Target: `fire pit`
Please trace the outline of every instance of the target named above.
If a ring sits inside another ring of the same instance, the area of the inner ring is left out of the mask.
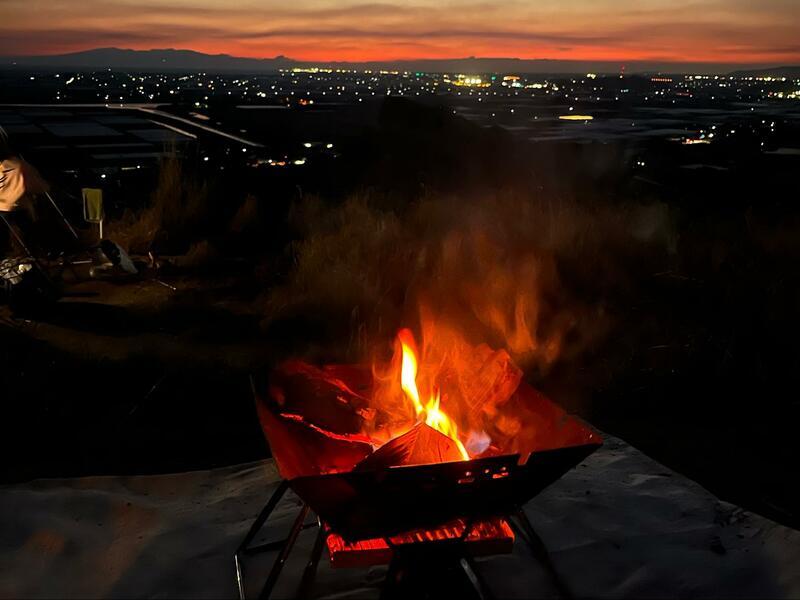
[[[261,596],[268,596],[310,510],[318,515],[319,537],[301,589],[307,589],[323,548],[327,544],[333,567],[390,563],[387,585],[396,590],[400,572],[407,583],[416,577],[407,575],[433,563],[454,563],[462,565],[478,593],[481,587],[470,563],[472,556],[510,551],[514,541],[513,525],[547,565],[546,553],[520,507],[598,448],[602,440],[591,428],[567,413],[522,380],[522,375],[505,351],[495,351],[484,345],[464,347],[441,356],[431,346],[419,351],[410,330],[399,331],[393,357],[387,365],[317,367],[296,360],[279,365],[265,386],[253,382],[259,419],[284,482],[262,512],[235,557],[240,594],[244,598],[240,560],[284,492],[290,488],[304,503],[288,538],[277,545],[281,550]]]

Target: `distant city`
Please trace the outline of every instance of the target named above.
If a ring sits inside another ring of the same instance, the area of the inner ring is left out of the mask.
[[[154,168],[166,153],[191,151],[201,162],[220,168],[246,166],[256,169],[305,168],[314,163],[336,161],[347,139],[376,121],[382,99],[394,96],[441,107],[455,115],[485,127],[498,127],[533,143],[623,143],[631,150],[631,168],[647,168],[646,152],[635,149],[656,142],[684,145],[734,145],[765,154],[800,157],[800,142],[796,134],[800,118],[800,77],[743,74],[721,75],[695,74],[611,74],[553,75],[510,73],[438,73],[384,70],[359,70],[304,66],[255,75],[196,72],[141,72],[110,69],[92,71],[14,68],[0,71],[0,125],[26,153],[80,183],[117,180]],[[687,156],[684,167],[727,169],[723,162]]]

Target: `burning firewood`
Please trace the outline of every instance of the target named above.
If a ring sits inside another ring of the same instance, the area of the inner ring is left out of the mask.
[[[404,434],[392,439],[361,461],[354,470],[378,470],[394,466],[438,463],[464,460],[455,441],[423,422],[420,422]]]
[[[508,401],[517,389],[522,378],[522,372],[513,362],[509,354],[504,350],[492,350],[487,344],[480,344],[469,351],[460,353],[458,358],[469,363],[459,367],[453,380],[460,396],[474,417],[483,413],[488,417],[494,416],[498,408]]]

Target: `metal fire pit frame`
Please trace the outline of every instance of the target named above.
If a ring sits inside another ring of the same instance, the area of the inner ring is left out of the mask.
[[[259,598],[268,598],[302,529],[316,525],[319,529],[312,553],[302,577],[299,597],[307,596],[314,579],[326,538],[326,525],[347,541],[382,537],[391,548],[391,536],[414,530],[433,528],[455,519],[463,519],[467,525],[463,538],[467,537],[477,520],[498,516],[507,518],[546,569],[562,596],[569,597],[569,591],[558,576],[544,546],[521,507],[599,448],[603,440],[589,428],[561,411],[548,409],[553,423],[571,421],[573,435],[565,437],[563,446],[531,452],[524,464],[519,464],[520,454],[508,454],[464,461],[391,467],[375,470],[359,470],[317,475],[301,475],[281,482],[253,524],[234,555],[239,597],[244,600],[243,556],[277,550],[279,554],[269,573]],[[302,500],[300,509],[286,539],[249,547],[289,488]],[[446,558],[455,558],[470,582],[477,598],[490,597],[471,565],[469,554],[460,542]],[[414,562],[410,552],[395,550],[382,596],[396,594],[398,564],[405,559],[413,568]],[[251,383],[257,405],[264,400],[252,377]],[[304,523],[312,509],[317,517],[315,523]],[[273,454],[280,465],[276,452],[287,452],[286,448],[274,448]],[[541,398],[544,407],[556,407],[551,401]],[[425,510],[408,511],[409,506],[425,507]]]
[[[585,444],[532,453],[525,465],[518,464],[519,455],[504,455],[465,461],[393,467],[372,471],[354,471],[325,475],[301,477],[290,480],[289,486],[322,520],[347,541],[386,537],[412,530],[433,528],[455,519],[475,520],[513,513],[597,449],[600,444]],[[409,511],[408,506],[419,507]]]
[[[302,503],[286,538],[257,545],[250,546],[290,487],[290,482],[282,480],[255,520],[234,554],[235,573],[239,600],[246,600],[244,577],[244,557],[274,551],[279,552],[258,595],[259,600],[266,600],[270,597],[299,536],[303,529],[318,527],[316,539],[298,587],[296,598],[308,598],[312,590],[318,566],[329,534],[318,517],[311,523],[306,522],[310,509],[306,503]],[[472,557],[466,549],[466,541],[476,523],[475,519],[468,521],[460,537],[447,544],[447,552],[442,554],[438,546],[435,558],[439,561],[448,562],[463,571],[463,581],[471,587],[473,599],[490,600],[494,597],[481,577]],[[533,556],[543,567],[560,597],[567,599],[573,598],[571,591],[557,572],[544,543],[535,531],[523,509],[519,509],[505,517],[516,533],[528,546]],[[403,573],[431,556],[432,552],[418,549],[412,543],[407,550],[392,543],[391,538],[385,537],[386,544],[394,551],[381,591],[381,598],[404,598],[407,594],[403,587]]]

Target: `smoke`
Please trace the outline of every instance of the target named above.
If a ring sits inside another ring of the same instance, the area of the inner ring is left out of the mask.
[[[620,264],[641,252],[643,246],[664,245],[656,219],[658,211],[550,201],[515,195],[483,194],[470,197],[429,197],[409,205],[396,208],[385,198],[361,194],[333,207],[315,198],[306,199],[294,206],[290,220],[300,237],[292,248],[294,263],[285,283],[271,290],[266,301],[266,328],[285,321],[295,324],[294,334],[308,337],[308,357],[321,360],[376,361],[391,355],[393,338],[399,328],[407,326],[422,334],[424,346],[432,336],[457,335],[466,343],[507,349],[516,364],[530,374],[546,374],[557,362],[577,357],[609,332],[612,324],[602,305],[608,289],[625,285],[625,268]],[[642,214],[649,226],[642,227]]]

